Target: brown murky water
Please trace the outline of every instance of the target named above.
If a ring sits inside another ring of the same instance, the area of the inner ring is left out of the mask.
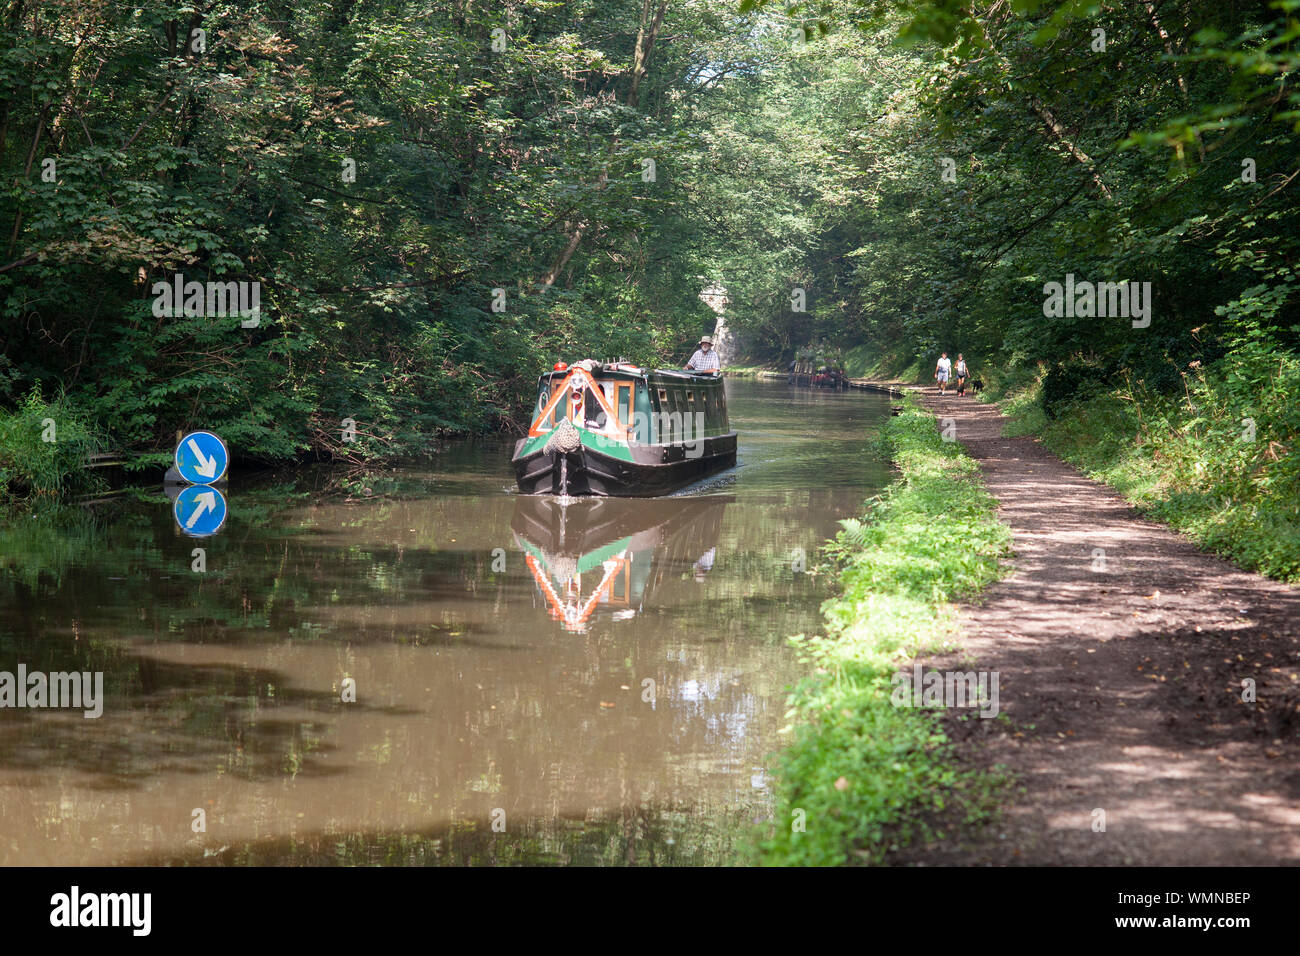
[[[225,527],[203,540],[183,535],[161,490],[105,506],[10,517],[0,525],[0,672],[104,672],[103,716],[92,720],[71,709],[0,708],[0,864],[259,863],[436,863],[711,864],[740,862],[754,823],[769,815],[768,758],[780,746],[786,686],[800,675],[785,637],[818,627],[825,586],[798,568],[889,476],[870,445],[888,401],[865,393],[826,393],[732,380],[728,402],[741,439],[738,467],[669,499],[556,501],[514,495],[506,442],[451,443],[427,465],[394,473],[385,498],[351,502],[317,493],[323,474],[232,483]],[[206,571],[194,571],[194,548],[205,549]]]

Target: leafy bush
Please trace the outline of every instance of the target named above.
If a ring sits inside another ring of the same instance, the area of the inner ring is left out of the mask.
[[[20,376],[10,359],[5,354],[0,354],[0,402],[11,401],[15,393],[15,385]]]
[[[1114,367],[1095,362],[1075,361],[1052,364],[1042,382],[1041,400],[1043,411],[1049,419],[1056,419],[1069,404],[1085,400],[1103,390],[1115,374]]]
[[[85,468],[87,456],[99,450],[99,445],[87,416],[61,393],[51,402],[44,401],[38,387],[31,390],[11,413],[0,412],[0,498],[46,497],[53,498],[70,491],[89,491],[100,485],[100,479]]]

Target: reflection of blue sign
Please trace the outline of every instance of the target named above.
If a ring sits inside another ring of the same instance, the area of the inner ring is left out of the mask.
[[[227,506],[225,498],[217,489],[204,485],[192,485],[183,489],[175,500],[174,513],[177,523],[183,531],[192,536],[207,536],[215,533],[224,525],[227,515]]]
[[[175,455],[175,465],[182,478],[186,481],[197,484],[209,484],[217,481],[224,476],[229,462],[229,456],[225,445],[220,438],[210,432],[198,431],[185,436],[178,445]]]

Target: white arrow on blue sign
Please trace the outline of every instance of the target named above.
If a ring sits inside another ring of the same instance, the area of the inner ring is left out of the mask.
[[[187,534],[197,538],[214,534],[221,529],[227,519],[227,503],[221,492],[214,488],[203,485],[192,485],[183,489],[177,497],[174,506],[174,515],[178,525]]]
[[[212,484],[225,475],[229,461],[228,451],[224,443],[218,436],[206,431],[197,431],[183,437],[175,452],[175,465],[183,480],[196,484]]]

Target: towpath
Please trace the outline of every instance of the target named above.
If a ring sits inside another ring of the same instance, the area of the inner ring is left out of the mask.
[[[978,831],[950,830],[945,841],[907,849],[894,863],[1011,864],[1263,865],[1300,863],[1300,590],[1246,572],[1198,549],[1189,539],[1143,517],[1107,487],[1087,479],[1030,438],[1002,438],[1003,417],[995,406],[924,389],[921,399],[977,460],[1013,536],[1015,572],[986,590],[977,604],[961,608],[956,652],[923,662],[936,667],[998,671],[1001,709],[1010,720],[947,720],[961,759],[973,766],[1005,765],[1019,779],[1000,824]],[[1253,681],[1255,703],[1242,700],[1245,680]]]

